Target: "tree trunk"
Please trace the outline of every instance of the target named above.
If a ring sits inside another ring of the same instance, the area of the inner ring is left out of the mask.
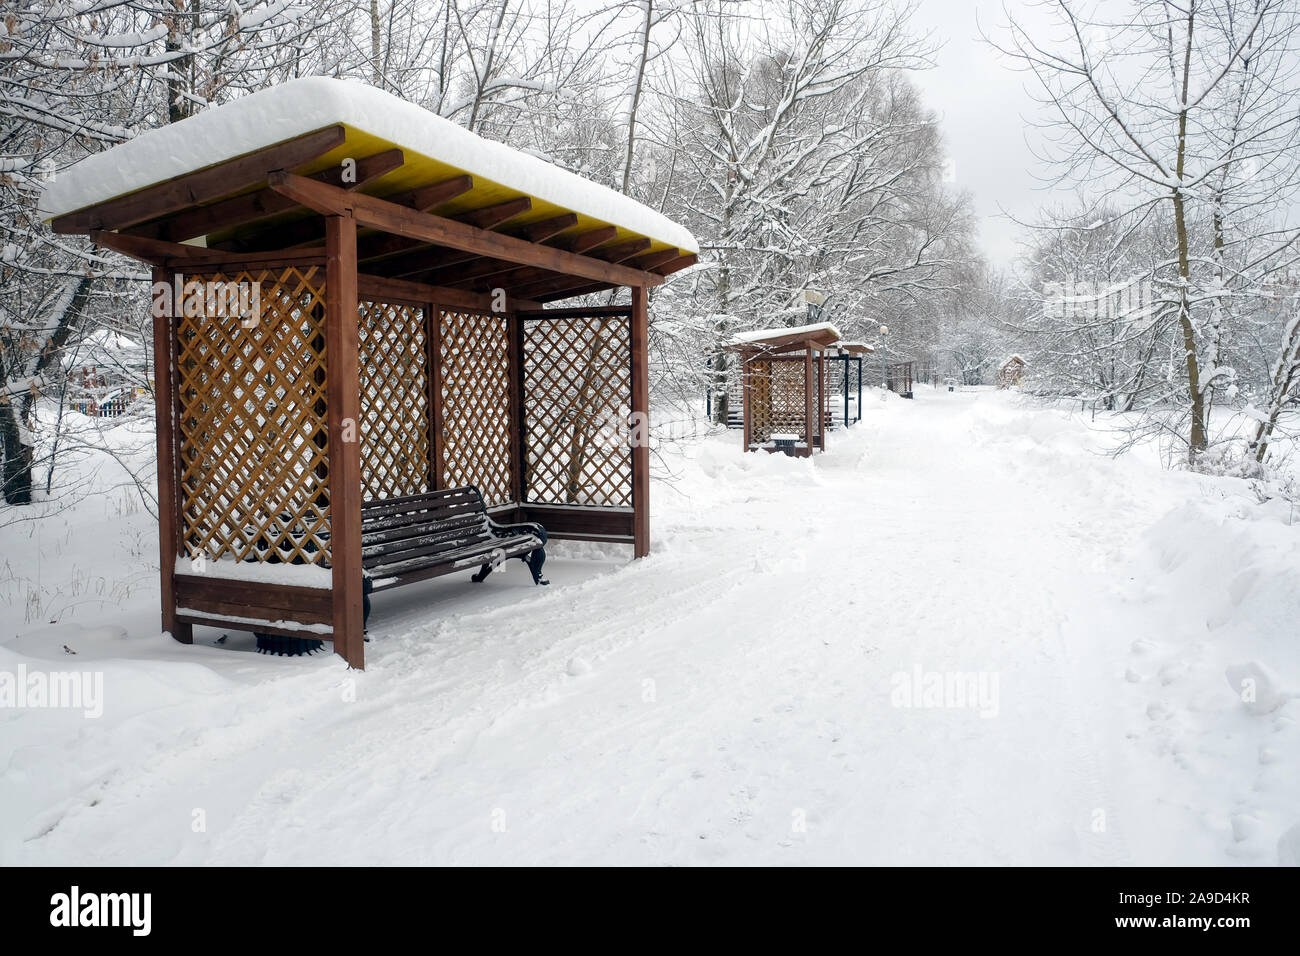
[[[1195,464],[1198,457],[1208,446],[1204,416],[1204,397],[1200,383],[1200,372],[1195,331],[1191,314],[1190,290],[1191,274],[1188,231],[1186,222],[1183,198],[1178,191],[1172,196],[1175,213],[1180,279],[1178,320],[1182,338],[1188,383],[1188,395],[1190,403],[1190,424],[1188,458],[1190,464]]]
[[[6,400],[0,404],[0,437],[3,443],[3,499],[10,504],[30,504],[33,485],[32,469],[35,457],[35,448],[23,440],[23,425],[31,426],[35,408],[35,393],[29,391],[18,401]],[[88,277],[78,279],[65,307],[54,323],[52,331],[31,366],[26,378],[35,379],[58,360],[59,353],[77,324],[87,302],[93,280]]]
[[[1204,397],[1201,387],[1195,328],[1192,320],[1190,294],[1191,290],[1190,246],[1183,194],[1181,190],[1186,165],[1187,143],[1188,103],[1195,17],[1194,6],[1187,14],[1187,30],[1182,69],[1182,92],[1178,126],[1176,177],[1178,184],[1171,195],[1175,216],[1180,283],[1178,319],[1182,335],[1190,403],[1190,423],[1188,460],[1193,466],[1208,444],[1204,416]]]
[[[170,63],[167,72],[166,86],[168,97],[168,123],[176,123],[192,115],[194,111],[194,102],[190,99],[195,85],[195,57],[191,54],[178,58]],[[178,12],[170,21],[171,28],[164,44],[165,51],[176,52],[192,49],[193,37],[201,13],[199,0],[190,0],[188,13],[180,6]]]
[[[630,179],[634,158],[637,120],[649,53],[649,41],[653,23],[653,0],[642,0],[645,4],[645,18],[643,28],[641,50],[629,113],[628,131],[621,189],[621,193],[628,194]]]
[[[718,347],[715,351],[713,385],[715,397],[714,408],[714,422],[726,427],[729,417],[729,396],[727,386],[727,373],[729,366],[729,354],[720,348],[726,343],[729,332],[727,318],[731,313],[729,252],[724,251],[719,258],[717,289],[720,319],[715,325],[714,331]],[[720,243],[724,248],[731,238],[732,216],[732,205],[735,195],[734,168],[729,168],[719,233]]]
[[[1291,400],[1292,389],[1300,378],[1300,309],[1289,322],[1277,363],[1271,377],[1270,401],[1263,420],[1259,423],[1250,447],[1251,452],[1257,463],[1264,461],[1274,429],[1283,410]]]
[[[383,89],[383,78],[381,62],[381,27],[380,10],[378,0],[370,0],[369,10],[371,25],[371,43],[372,85]]]
[[[573,421],[573,431],[571,435],[565,486],[565,499],[567,504],[577,504],[582,487],[583,469],[587,459],[588,447],[593,438],[593,433],[600,424],[590,410],[593,403],[592,391],[596,372],[596,363],[601,349],[606,340],[603,326],[593,335],[584,369],[583,376],[570,410]]]
[[[5,502],[12,505],[26,505],[31,503],[32,489],[32,449],[21,441],[22,431],[15,403],[5,400],[0,402],[0,450],[3,454],[3,497]]]

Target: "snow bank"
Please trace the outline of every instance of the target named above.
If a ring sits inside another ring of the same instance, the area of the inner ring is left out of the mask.
[[[1026,453],[1031,448],[1052,447],[1061,451],[1081,450],[1091,444],[1090,431],[1084,422],[1069,417],[1054,409],[1040,409],[1021,406],[1014,397],[1005,393],[994,393],[986,396],[970,411],[972,439],[984,444],[1018,444]]]
[[[1160,606],[1161,637],[1144,641],[1135,665],[1140,704],[1153,719],[1140,720],[1134,735],[1187,777],[1177,784],[1199,808],[1203,819],[1225,848],[1230,860],[1287,864],[1287,854],[1295,854],[1300,823],[1300,779],[1294,771],[1300,758],[1300,701],[1300,547],[1300,523],[1292,524],[1288,508],[1273,502],[1262,505],[1241,495],[1241,482],[1210,480],[1201,482],[1202,496],[1174,508],[1143,535],[1134,575],[1156,581],[1132,596],[1139,605]]]

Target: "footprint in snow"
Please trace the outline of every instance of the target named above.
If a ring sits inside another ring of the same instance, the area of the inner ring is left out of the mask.
[[[1260,716],[1273,712],[1283,705],[1290,695],[1278,688],[1276,680],[1264,666],[1254,661],[1230,666],[1224,671],[1228,685],[1239,697],[1242,703],[1251,714]]]

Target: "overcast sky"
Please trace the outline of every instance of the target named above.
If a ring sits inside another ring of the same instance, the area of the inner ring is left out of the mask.
[[[1049,197],[1031,171],[1043,172],[1027,144],[1025,118],[1037,116],[1039,107],[1026,91],[1027,74],[1012,70],[1002,57],[979,38],[978,22],[990,36],[1003,37],[1006,20],[1002,0],[920,0],[914,23],[917,28],[933,32],[934,41],[943,44],[936,56],[936,68],[912,74],[931,108],[939,114],[944,137],[955,167],[956,185],[971,193],[978,219],[981,244],[988,259],[997,266],[1008,266],[1018,253],[1016,239],[1022,230],[998,213],[1000,208],[1023,218],[1032,218],[1032,211]],[[1043,15],[1017,0],[1006,0],[1006,5],[1020,21],[1031,25],[1040,21]]]

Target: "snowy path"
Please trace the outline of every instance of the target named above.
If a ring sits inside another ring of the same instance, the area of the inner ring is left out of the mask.
[[[143,678],[137,660],[112,665],[107,680],[133,687],[130,715],[80,723],[58,714],[9,755],[1,797],[24,823],[0,844],[0,861],[246,863],[1125,863],[1217,860],[1227,819],[1186,831],[1204,807],[1177,800],[1177,771],[1149,755],[1147,699],[1122,676],[1169,608],[1162,601],[1130,599],[1123,575],[1140,535],[1170,509],[1167,496],[1141,467],[1100,458],[1079,441],[1082,427],[1055,413],[1024,413],[999,394],[920,391],[917,402],[874,406],[857,429],[831,434],[830,451],[813,462],[740,454],[735,432],[690,446],[676,482],[655,488],[656,553],[641,563],[555,561],[549,590],[533,589],[518,570],[471,591],[444,580],[377,601],[366,672],[351,679],[335,658],[276,662],[219,649],[165,647],[148,638],[153,663]],[[993,695],[979,707],[897,707],[896,674],[978,674]],[[71,784],[37,781],[58,760]]]

